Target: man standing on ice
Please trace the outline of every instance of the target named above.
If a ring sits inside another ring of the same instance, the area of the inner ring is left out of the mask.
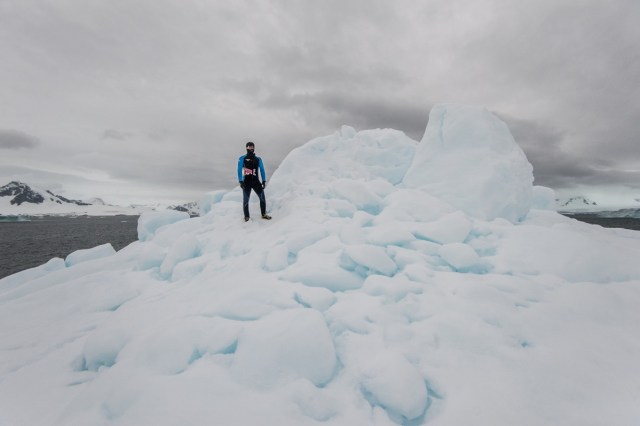
[[[261,158],[256,156],[254,152],[255,146],[253,142],[247,142],[246,146],[247,154],[240,157],[238,161],[238,166],[237,170],[239,183],[243,191],[243,204],[244,218],[245,222],[250,219],[249,208],[249,201],[252,188],[259,197],[262,218],[268,220],[272,217],[266,214],[266,201],[264,193],[264,189],[267,183],[265,170]],[[262,179],[261,183],[258,177],[258,168]]]

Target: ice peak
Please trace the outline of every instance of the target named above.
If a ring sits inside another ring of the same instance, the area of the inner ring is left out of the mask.
[[[532,200],[533,170],[522,149],[518,146],[505,123],[483,107],[449,104],[440,104],[432,108],[425,134],[417,149],[416,154],[403,182],[408,187],[419,188],[450,203],[454,206],[473,216],[484,219],[504,218],[513,222],[522,219],[530,209]]]
[[[11,181],[10,183],[4,186],[0,187],[0,197],[13,197],[10,201],[10,205],[20,205],[24,203],[42,204],[45,200],[45,195],[36,190],[32,189],[29,185],[18,181]]]

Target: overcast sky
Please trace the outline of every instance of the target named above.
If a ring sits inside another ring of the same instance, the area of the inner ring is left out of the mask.
[[[270,175],[291,149],[348,124],[359,130],[391,127],[421,140],[432,105],[444,102],[483,105],[505,120],[532,163],[537,184],[563,191],[623,192],[640,196],[640,0],[425,0],[421,1],[331,0],[315,1],[127,0],[0,0],[0,186],[15,178],[52,189],[67,197],[99,196],[110,202],[161,202],[197,200],[204,192],[236,185],[235,167],[247,140],[254,140]]]

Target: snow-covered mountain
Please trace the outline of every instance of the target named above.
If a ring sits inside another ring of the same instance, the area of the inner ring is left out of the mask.
[[[342,131],[313,140],[290,153],[271,177],[266,199],[273,221],[261,220],[255,197],[250,207],[253,220],[244,223],[240,188],[209,193],[200,201],[201,218],[171,210],[143,213],[138,222],[138,241],[115,253],[110,244],[80,251],[0,280],[0,424],[12,425],[376,425],[632,425],[640,418],[640,339],[640,273],[634,253],[640,253],[640,232],[591,226],[554,212],[554,191],[534,186],[531,166],[503,123],[483,108],[439,104],[433,108],[424,138],[419,144],[395,130]]]
[[[44,204],[56,204],[60,205],[67,204],[72,204],[75,206],[87,206],[91,203],[75,200],[71,200],[55,194],[48,190],[41,190],[35,189],[24,183],[16,181],[12,181],[7,185],[0,187],[0,197],[6,197],[12,206],[20,206],[24,203],[26,205],[31,204],[35,204],[39,205]]]
[[[598,210],[598,204],[594,201],[585,196],[580,195],[576,196],[569,197],[565,199],[558,199],[557,204],[558,210],[562,211],[585,210]]]
[[[191,203],[180,206],[150,206],[142,205],[120,206],[105,203],[101,198],[93,198],[83,201],[68,199],[49,190],[42,189],[32,185],[17,181],[13,181],[0,188],[0,215],[10,216],[15,215],[113,215],[121,214],[126,215],[139,215],[145,211],[169,209],[175,209],[188,212],[193,215],[197,215],[197,203]]]
[[[17,181],[13,181],[1,187],[0,188],[0,214],[5,215],[25,215],[48,214],[97,214],[101,215],[110,214],[140,214],[143,210],[130,209],[130,208],[109,205],[100,199],[95,198],[87,201],[72,200],[56,194],[49,190],[39,188],[32,185]]]
[[[103,199],[101,198],[94,197],[83,201],[85,202],[92,205],[107,205]]]
[[[568,213],[577,213],[594,214],[603,217],[629,217],[636,218],[640,217],[637,212],[640,211],[640,202],[636,199],[629,198],[629,199],[620,198],[615,200],[600,200],[596,201],[595,197],[590,197],[582,195],[577,195],[556,199],[556,207],[559,212]]]
[[[189,215],[193,217],[195,216],[199,216],[200,212],[199,203],[196,201],[192,202],[178,205],[173,205],[166,207],[169,209],[188,213]]]

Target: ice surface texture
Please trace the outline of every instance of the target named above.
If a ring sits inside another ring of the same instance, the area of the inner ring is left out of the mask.
[[[427,129],[404,181],[406,186],[421,188],[473,216],[482,219],[491,220],[499,217],[514,221],[522,219],[531,208],[533,175],[531,166],[522,150],[515,142],[506,124],[484,108],[461,105],[436,105],[431,110]]]
[[[589,226],[553,212],[553,190],[532,187],[531,167],[503,123],[483,108],[442,105],[434,107],[424,140],[419,143],[394,130],[356,131],[348,126],[293,150],[273,174],[266,194],[274,220],[243,222],[240,189],[205,194],[199,219],[174,211],[144,214],[138,225],[139,240],[116,253],[108,245],[85,250],[0,280],[0,425],[273,425],[428,425],[636,424],[640,418],[638,376],[640,305],[640,233]]]

